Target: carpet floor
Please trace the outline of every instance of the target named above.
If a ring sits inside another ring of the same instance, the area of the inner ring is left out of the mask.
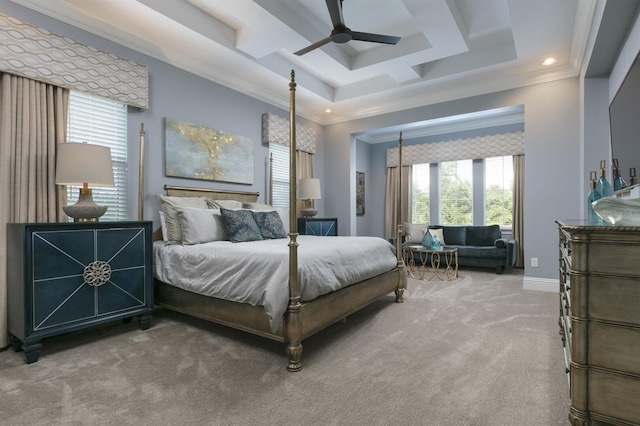
[[[558,325],[558,300],[556,294],[522,290],[522,270],[506,271],[502,276],[487,270],[461,270],[459,278],[451,282],[409,280],[404,304],[395,304],[392,294],[303,342],[303,369],[297,373],[287,373],[283,344],[164,310],[155,311],[150,329],[141,332],[135,325],[119,322],[45,339],[40,361],[26,366],[21,353],[8,349],[0,352],[0,425],[498,425],[567,425],[568,389]]]

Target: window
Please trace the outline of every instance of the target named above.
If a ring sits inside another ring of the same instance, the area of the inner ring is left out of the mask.
[[[290,150],[288,146],[275,143],[269,143],[269,152],[272,159],[272,192],[272,204],[274,208],[289,208],[289,200],[290,162]]]
[[[430,215],[430,164],[418,164],[412,166],[412,195],[411,205],[412,209],[411,216],[413,223],[429,223]]]
[[[93,198],[96,204],[109,206],[101,220],[127,220],[127,106],[119,102],[71,90],[69,98],[69,110],[67,128],[67,142],[85,142],[109,147],[111,151],[112,161],[114,172],[114,187],[106,187],[92,188]],[[67,186],[67,204],[73,204],[77,201],[79,193],[79,187]]]
[[[508,229],[512,227],[513,219],[513,208],[514,176],[512,156],[501,156],[475,160],[454,161],[435,164],[413,164],[412,169],[412,208],[410,220],[414,223],[428,223],[454,225],[472,225],[499,224],[501,228]],[[430,175],[430,168],[435,170],[434,167],[440,171],[437,176]],[[473,215],[474,204],[478,214]],[[474,195],[481,198],[474,201]]]
[[[512,156],[505,156],[501,157],[493,157],[484,159],[485,167],[485,223],[490,224],[498,224],[504,228],[510,228],[512,224],[513,196],[513,186],[514,180]]]
[[[473,225],[473,220],[472,212],[473,202],[472,184],[473,182],[472,175],[472,160],[462,160],[456,161],[440,163],[440,223],[444,225]]]

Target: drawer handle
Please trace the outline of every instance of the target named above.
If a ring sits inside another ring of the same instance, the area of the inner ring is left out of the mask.
[[[108,282],[111,276],[111,267],[107,262],[99,261],[92,262],[84,268],[83,276],[85,283],[90,286],[99,287]]]

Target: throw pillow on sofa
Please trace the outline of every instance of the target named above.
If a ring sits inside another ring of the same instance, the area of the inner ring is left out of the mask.
[[[404,226],[403,228],[405,237],[404,242],[407,243],[417,244],[421,244],[425,233],[428,227],[428,224],[416,224],[404,222]]]
[[[432,238],[438,238],[439,242],[440,240],[440,245],[446,245],[446,244],[443,233],[443,229],[429,229],[429,233],[431,234]]]

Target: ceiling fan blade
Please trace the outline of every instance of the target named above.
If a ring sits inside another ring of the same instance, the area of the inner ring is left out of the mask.
[[[341,26],[345,26],[343,14],[342,9],[342,0],[326,0],[327,8],[328,8],[332,23],[334,27]]]
[[[395,45],[400,41],[401,37],[392,36],[376,34],[367,33],[351,31],[352,40],[356,40],[369,42],[373,42],[387,44]]]
[[[296,55],[301,56],[324,45],[332,41],[331,37],[327,37],[327,38],[321,40],[313,44],[294,53]]]

